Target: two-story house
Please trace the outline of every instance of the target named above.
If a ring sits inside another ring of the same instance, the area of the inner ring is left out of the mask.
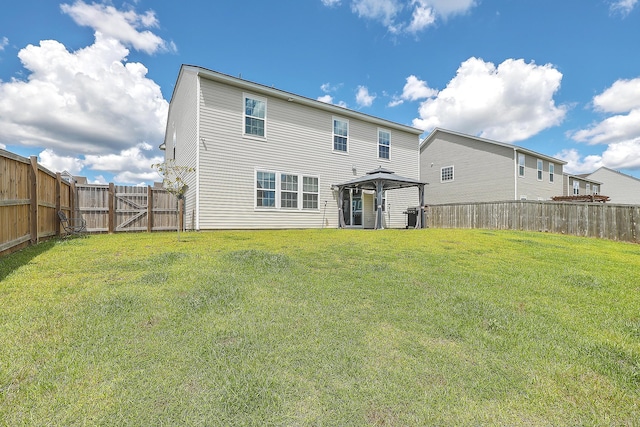
[[[178,165],[196,169],[185,177],[188,187],[185,197],[185,227],[189,229],[336,228],[341,224],[348,227],[373,228],[377,218],[374,191],[352,188],[338,190],[337,186],[381,167],[411,179],[419,179],[418,147],[421,130],[196,66],[183,65],[180,70],[170,103],[164,144],[165,158],[173,160]],[[403,227],[407,219],[403,211],[418,204],[418,191],[414,188],[405,188],[384,193],[384,227]]]
[[[434,129],[423,141],[420,146],[420,180],[429,183],[425,195],[428,204],[439,204],[465,202],[482,202],[516,200],[550,200],[553,196],[563,195],[563,166],[566,162],[540,153],[510,144],[499,142],[442,129]]]
[[[563,173],[563,187],[564,189],[563,196],[572,196],[597,195],[601,194],[600,188],[602,183],[589,178],[588,175],[574,175],[566,173]]]
[[[604,167],[602,167],[587,176],[588,179],[595,180],[601,183],[599,190],[601,194],[609,196],[611,203],[620,204],[640,204],[640,180],[632,176]]]

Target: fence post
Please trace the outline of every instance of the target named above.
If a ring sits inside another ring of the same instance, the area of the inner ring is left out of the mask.
[[[115,198],[116,200],[115,186],[113,183],[109,183],[109,190],[108,202],[109,206],[108,219],[108,232],[112,234],[115,230]]]
[[[30,156],[31,168],[30,167],[31,188],[30,211],[30,238],[31,244],[36,244],[39,242],[38,235],[38,203],[39,199],[38,190],[38,165],[36,156]]]
[[[148,185],[147,206],[147,232],[151,232],[153,229],[153,194],[152,187]]]
[[[61,210],[61,189],[62,183],[61,172],[56,172],[55,197],[56,216],[55,227],[55,235],[60,237],[60,223],[57,219],[58,212]]]

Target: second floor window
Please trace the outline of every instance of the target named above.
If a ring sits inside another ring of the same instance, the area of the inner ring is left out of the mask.
[[[250,96],[245,95],[244,100],[244,134],[246,135],[264,138],[266,135],[266,100]]]
[[[554,182],[554,178],[555,166],[553,163],[549,163],[549,182],[553,183]]]
[[[518,154],[518,176],[523,177],[525,176],[525,155],[523,154]]]
[[[348,121],[344,120],[337,119],[333,119],[333,150],[339,152],[348,152],[348,144],[349,126]]]
[[[378,157],[381,159],[390,159],[390,132],[383,130],[378,130]]]
[[[543,179],[543,161],[539,159],[537,161],[537,177],[538,181],[542,181]]]

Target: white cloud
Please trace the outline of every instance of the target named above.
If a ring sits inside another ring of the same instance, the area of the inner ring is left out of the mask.
[[[59,42],[52,40],[41,41],[39,46],[30,45],[20,51],[18,55],[26,69],[31,72],[26,81],[16,80],[0,84],[0,142],[10,145],[19,143],[23,145],[50,148],[64,155],[74,155],[78,153],[102,153],[121,150],[140,142],[159,143],[163,139],[168,103],[163,97],[159,85],[146,77],[147,70],[141,63],[125,63],[129,51],[120,43],[97,32],[95,44],[71,53]]]
[[[610,9],[612,13],[619,13],[625,16],[629,14],[635,7],[638,3],[638,0],[618,0],[611,3]]]
[[[563,166],[563,171],[572,174],[578,174],[591,173],[603,166],[602,157],[597,155],[590,155],[582,159],[580,153],[575,149],[566,149],[552,156],[568,163]]]
[[[435,22],[436,18],[433,8],[428,6],[425,1],[418,1],[413,13],[411,21],[407,28],[407,32],[416,33],[431,25]]]
[[[593,98],[593,107],[596,111],[615,114],[606,118],[586,129],[581,129],[569,135],[575,140],[592,144],[615,144],[640,138],[640,78],[629,80],[618,80],[611,87]]]
[[[360,17],[379,21],[384,25],[392,28],[395,17],[399,13],[403,6],[399,0],[352,0],[352,11]]]
[[[505,142],[513,142],[528,138],[547,128],[560,124],[566,115],[566,106],[555,106],[553,97],[560,86],[562,74],[549,64],[540,66],[533,63],[526,63],[522,60],[508,59],[496,67],[493,63],[476,58],[471,58],[461,64],[456,75],[436,97],[428,99],[421,104],[419,111],[420,117],[413,120],[413,126],[429,131],[436,127],[442,127]]]
[[[357,104],[361,107],[370,107],[373,103],[377,96],[374,94],[369,94],[368,88],[364,86],[358,86],[356,96],[356,100]]]
[[[596,109],[603,112],[614,113],[628,112],[633,109],[640,108],[640,78],[628,80],[618,80],[609,88],[602,93],[594,97],[593,104]]]
[[[636,139],[610,144],[602,156],[603,164],[608,167],[614,169],[640,169],[640,138],[636,138]]]
[[[3,51],[5,48],[9,43],[9,39],[6,37],[2,37],[0,40],[0,51]]]
[[[329,95],[323,95],[318,97],[318,101],[323,102],[327,104],[333,104],[333,96]]]
[[[66,171],[74,175],[79,175],[84,167],[84,163],[83,160],[72,156],[60,156],[50,149],[46,149],[39,154],[40,163],[48,169],[55,172],[61,172]]]
[[[154,11],[148,11],[143,14],[139,14],[132,10],[128,11],[122,11],[108,5],[94,3],[90,5],[79,0],[72,4],[61,4],[61,10],[72,18],[77,24],[90,27],[108,37],[119,41],[136,49],[150,54],[160,51],[168,51],[176,49],[174,44],[168,43],[155,34],[148,30],[140,31],[141,29],[159,27]]]
[[[433,97],[437,95],[438,91],[429,87],[426,81],[419,80],[415,75],[411,75],[406,79],[406,83],[403,89],[403,92],[401,96],[403,100],[415,101],[420,99],[424,99]]]
[[[164,162],[163,156],[159,155],[154,156],[152,152],[153,147],[146,143],[140,143],[134,147],[123,150],[116,154],[73,156],[58,155],[51,149],[45,149],[39,155],[41,164],[52,171],[61,172],[65,170],[74,175],[81,175],[85,169],[108,172],[116,174],[115,179],[117,183],[132,184],[138,184],[142,182],[151,182],[160,180],[159,174],[151,169],[151,164]],[[104,176],[100,175],[96,178],[101,183],[106,182]]]
[[[435,24],[438,18],[445,19],[453,15],[467,12],[476,5],[476,0],[351,0],[351,10],[360,17],[379,22],[387,28],[392,34],[409,33],[415,34]],[[325,6],[333,6],[340,4],[340,0],[321,0]]]

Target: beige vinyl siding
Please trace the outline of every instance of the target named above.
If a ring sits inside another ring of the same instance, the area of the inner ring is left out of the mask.
[[[200,119],[200,136],[207,142],[200,146],[200,229],[269,228],[314,228],[338,226],[338,194],[330,186],[352,179],[378,167],[381,163],[377,158],[377,125],[349,117],[349,154],[333,153],[332,118],[340,115],[260,93],[254,94],[267,100],[267,139],[261,140],[243,137],[243,94],[252,94],[248,90],[201,78]],[[255,170],[261,170],[317,177],[319,181],[319,209],[311,211],[269,210],[255,208]],[[418,135],[397,130],[391,130],[392,160],[383,165],[399,174],[417,179],[419,175],[417,157]],[[406,191],[389,192],[399,212],[418,203],[417,190],[410,201]],[[392,226],[404,226],[404,221],[401,214],[392,219]]]
[[[601,182],[599,193],[610,197],[610,202],[618,204],[640,204],[640,180],[628,175],[603,167],[590,174],[588,178]]]
[[[179,77],[170,106],[167,123],[167,131],[165,137],[165,159],[173,159],[173,136],[175,130],[176,138],[175,163],[179,166],[192,167],[198,169],[197,160],[198,141],[197,118],[197,74],[185,70]],[[185,229],[195,229],[197,220],[197,173],[190,173],[185,176],[188,188],[185,198]]]
[[[555,162],[554,183],[549,182],[549,160],[542,158],[543,166],[543,178],[540,182],[537,177],[537,162],[540,158],[533,154],[525,153],[521,153],[525,155],[525,176],[517,178],[516,200],[520,200],[522,196],[526,196],[527,200],[549,200],[553,197],[563,195],[562,174],[562,165]],[[514,166],[514,173],[517,173],[516,166]]]
[[[427,204],[437,204],[467,202],[476,202],[502,200],[512,200],[514,196],[514,155],[512,149],[481,142],[458,135],[441,132],[426,145],[421,148],[420,159],[421,180],[430,183],[425,189],[425,200]],[[441,168],[454,166],[454,180],[441,183]]]
[[[550,159],[546,156],[538,156],[526,150],[522,152],[518,147],[442,130],[436,130],[424,141],[420,151],[420,164],[421,180],[429,183],[425,191],[425,200],[427,204],[439,204],[469,202],[481,202],[517,200],[524,196],[530,200],[547,199],[563,193],[562,178],[562,163],[553,162],[555,166],[553,183],[549,181],[549,165]],[[454,169],[454,177],[452,181],[441,182],[441,169],[452,165]],[[525,173],[522,178],[518,173],[518,153],[525,155]],[[539,181],[537,175],[537,162],[540,158],[543,162],[543,179]]]

